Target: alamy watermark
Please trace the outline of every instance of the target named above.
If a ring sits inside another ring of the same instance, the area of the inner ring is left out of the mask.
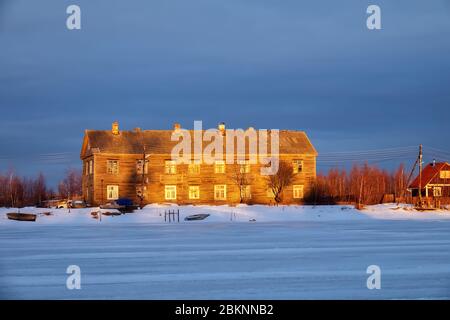
[[[211,165],[219,161],[223,161],[227,164],[233,164],[245,161],[249,164],[261,164],[260,173],[265,176],[277,174],[279,167],[280,148],[279,141],[279,129],[274,129],[270,130],[264,129],[257,130],[250,128],[245,130],[241,129],[225,129],[225,125],[221,124],[218,129],[213,129],[203,130],[202,121],[194,121],[194,129],[191,135],[191,131],[185,129],[177,128],[172,133],[171,140],[179,143],[172,149],[171,156],[172,160],[179,164],[183,164],[202,163]]]
[[[70,275],[67,278],[66,282],[66,286],[68,290],[80,290],[81,288],[81,269],[79,266],[75,265],[70,265],[66,270],[66,274]]]
[[[66,18],[66,25],[67,29],[72,30],[80,30],[81,28],[81,8],[77,5],[69,5],[66,10],[66,13],[70,15]]]
[[[376,265],[372,265],[368,267],[366,272],[370,275],[367,280],[366,284],[368,289],[371,290],[381,290],[381,268]]]

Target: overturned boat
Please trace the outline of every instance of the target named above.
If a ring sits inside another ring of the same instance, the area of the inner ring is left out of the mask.
[[[36,214],[20,213],[7,213],[7,215],[8,219],[12,220],[21,221],[28,221],[35,222],[36,220],[37,215]]]
[[[197,221],[204,220],[210,216],[210,214],[198,214],[194,215],[188,216],[183,220],[188,221]]]

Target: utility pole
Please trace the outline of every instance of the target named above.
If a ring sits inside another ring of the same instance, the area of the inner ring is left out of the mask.
[[[147,155],[146,148],[145,138],[142,132],[139,129],[138,133],[140,134],[142,149],[142,165],[140,169],[142,170],[141,175],[141,186],[140,195],[138,195],[140,202],[140,207],[142,210],[145,196],[146,180],[146,176],[148,172],[146,174],[146,168],[149,169],[147,163],[148,165],[147,158],[151,155]]]
[[[144,194],[145,184],[145,179],[146,173],[145,175],[146,163],[146,148],[144,140],[143,143],[143,152],[142,165],[142,169],[141,186],[140,205],[141,210],[143,207]]]
[[[423,145],[421,144],[419,148],[419,206],[422,207],[422,178],[423,160]]]

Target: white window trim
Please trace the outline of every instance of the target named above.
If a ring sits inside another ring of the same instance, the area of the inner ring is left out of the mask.
[[[165,164],[165,166],[164,170],[165,174],[176,174],[177,172],[177,165],[176,161],[170,160],[166,160],[164,164]]]
[[[200,174],[201,170],[201,167],[199,163],[190,163],[188,166],[188,173],[191,174]],[[198,168],[195,170],[193,170],[193,168]]]
[[[223,201],[227,199],[227,185],[214,185],[214,200],[216,200]],[[219,189],[219,188],[224,190],[223,191],[224,196],[222,197],[217,197],[217,193],[220,192]]]
[[[222,174],[226,173],[226,170],[225,161],[221,160],[216,160],[214,164],[214,170],[215,174]],[[223,168],[223,170],[218,170],[218,168]]]
[[[433,190],[433,196],[436,197],[442,197],[442,187],[434,187]]]
[[[119,168],[120,164],[119,160],[109,159],[111,160],[107,160],[107,174],[114,175],[119,175]],[[110,164],[114,163],[115,161],[117,164],[116,168],[116,172],[113,171],[114,166],[110,166]],[[111,172],[110,170],[111,167]]]
[[[115,200],[119,199],[119,186],[117,185],[107,185],[107,200]],[[113,193],[110,197],[110,192],[111,188],[115,188],[111,190],[113,190]]]
[[[136,162],[136,170],[137,174],[148,174],[148,172],[149,160],[145,160],[145,163],[143,159],[138,159]],[[144,165],[141,164],[144,162]]]
[[[89,175],[93,174],[93,160],[91,160],[93,159],[89,160],[89,170],[88,168],[89,172]]]
[[[440,179],[450,179],[450,170],[443,170],[441,171],[440,172]]]
[[[177,198],[177,187],[174,185],[166,185],[165,188],[164,193],[165,191],[165,200],[176,200]],[[172,189],[172,191],[168,191],[171,189]],[[169,194],[169,198],[168,196]]]
[[[190,200],[196,200],[200,199],[200,186],[189,186],[189,191],[188,189],[189,194],[189,196],[188,194]],[[195,188],[197,191],[196,190],[196,195],[197,196],[193,197],[192,196],[191,190]]]
[[[293,198],[296,199],[303,199],[304,197],[304,186],[302,185],[294,185],[293,188]]]
[[[295,174],[302,173],[304,169],[304,161],[301,159],[294,159],[292,163],[293,163],[293,173]],[[298,164],[296,163],[300,162],[301,168],[303,170],[298,170]]]
[[[252,198],[251,185],[243,185],[239,188],[241,188],[241,194],[243,198],[248,200]]]
[[[251,170],[250,161],[248,160],[241,160],[239,161],[238,162],[239,168],[239,172],[242,174],[249,174]]]

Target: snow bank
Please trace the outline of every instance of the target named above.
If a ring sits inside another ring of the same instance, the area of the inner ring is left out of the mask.
[[[258,205],[240,205],[233,207],[227,205],[221,206],[182,206],[163,204],[151,204],[141,210],[137,210],[133,213],[119,216],[102,216],[102,222],[92,218],[91,213],[100,209],[96,208],[70,209],[48,209],[29,207],[20,210],[24,213],[33,213],[38,215],[37,222],[29,223],[8,220],[6,216],[7,212],[17,212],[17,209],[0,208],[0,224],[28,225],[33,224],[87,224],[110,223],[141,223],[164,224],[164,210],[180,209],[180,223],[233,223],[237,222],[246,223],[273,222],[308,221],[343,221],[369,219],[396,220],[435,220],[450,219],[450,211],[444,210],[420,212],[415,210],[409,205],[384,204],[366,207],[363,211],[359,211],[350,206],[285,206],[273,207]],[[207,214],[211,215],[205,221],[194,221],[186,222],[183,218],[196,214]],[[46,211],[52,213],[45,216]]]

